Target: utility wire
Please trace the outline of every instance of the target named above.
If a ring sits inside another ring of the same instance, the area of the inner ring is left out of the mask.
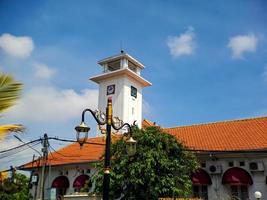
[[[47,139],[50,139],[59,141],[68,142],[75,143],[78,141],[75,140],[65,139],[54,137],[50,137]],[[87,144],[99,145],[103,146],[104,144],[104,143],[90,142],[85,141],[84,143]]]
[[[41,156],[42,156],[40,152],[31,146],[29,145],[27,145],[27,146],[36,152]],[[25,144],[26,144],[23,140],[16,135],[12,135],[21,142]]]
[[[38,140],[34,140],[23,144],[12,148],[0,151],[0,155],[2,153],[8,152],[13,150],[18,149],[20,148],[28,145],[36,142],[41,141],[41,139],[36,139]]]
[[[24,143],[22,144],[12,148],[0,151],[0,159],[8,157],[18,153],[25,150],[29,149],[29,148],[35,151],[42,157],[40,154],[40,152],[34,148],[33,147],[40,144],[41,143],[43,139],[42,138],[31,141],[26,143],[27,142],[24,142],[18,137],[14,135],[14,137],[18,139],[20,141]],[[48,137],[48,140],[52,140],[64,142],[75,143],[78,141],[74,140],[66,139],[55,137]],[[71,156],[65,155],[57,151],[52,147],[50,148],[56,153],[64,157],[73,158],[78,156]],[[89,142],[86,141],[83,143],[87,144],[98,145],[103,146],[104,144],[105,143]],[[75,160],[74,158],[73,160]]]
[[[5,153],[0,154],[0,159],[7,158],[5,157],[13,156],[15,154],[19,153],[28,149],[32,149],[34,145],[35,146],[36,146],[40,144],[42,142],[38,142],[38,143],[32,145],[32,147],[30,147],[27,145],[25,145],[19,148],[13,149],[9,151],[3,152]]]

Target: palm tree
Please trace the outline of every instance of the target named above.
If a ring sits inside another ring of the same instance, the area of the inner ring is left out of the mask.
[[[6,74],[0,73],[0,113],[2,113],[15,104],[15,103],[20,97],[21,91],[23,86],[22,83],[16,82],[13,78],[12,76]],[[24,127],[23,125],[17,124],[10,124],[6,125],[0,125],[0,140],[7,134],[11,132],[23,132],[25,128]]]

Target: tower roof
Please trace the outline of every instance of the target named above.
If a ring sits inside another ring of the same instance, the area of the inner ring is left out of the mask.
[[[110,62],[124,58],[125,58],[136,65],[137,66],[142,69],[146,67],[141,63],[141,62],[134,58],[130,55],[122,51],[122,53],[112,56],[105,58],[99,61],[98,62],[99,65],[103,65],[109,62]]]
[[[124,75],[132,78],[138,81],[142,86],[143,87],[151,86],[153,84],[143,78],[139,75],[126,68],[127,69],[121,69],[111,72],[106,73],[92,77],[91,76],[90,80],[96,82],[96,83],[100,83],[101,81],[106,79],[111,78],[118,76],[122,76]]]

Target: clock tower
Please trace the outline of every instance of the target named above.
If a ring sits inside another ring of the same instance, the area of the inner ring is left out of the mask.
[[[153,85],[141,76],[141,72],[144,68],[143,64],[125,52],[121,51],[121,53],[117,55],[106,58],[99,61],[98,64],[102,67],[103,71],[101,74],[90,78],[90,79],[98,84],[99,88],[98,109],[105,112],[107,99],[112,96],[113,106],[113,117],[117,117],[125,123],[133,124],[135,120],[139,128],[141,128],[142,120],[142,88]]]

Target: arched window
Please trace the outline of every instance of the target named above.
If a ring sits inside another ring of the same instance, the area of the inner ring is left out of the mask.
[[[249,195],[248,190],[248,186],[253,184],[253,181],[249,173],[245,170],[241,168],[235,167],[228,169],[223,175],[222,180],[222,184],[224,184],[228,186],[230,190],[231,196],[234,198],[238,198],[242,200],[244,200],[248,199]]]
[[[52,187],[51,185],[52,188],[56,188],[56,194],[57,198],[58,196],[62,196],[66,194],[67,188],[69,188],[69,184],[70,186],[68,178],[65,176],[59,176],[57,177],[56,177],[52,183]]]
[[[87,182],[88,186],[87,191],[89,188],[90,187],[91,187],[90,177],[87,175],[83,174],[79,176],[74,180],[73,185],[73,187],[77,193],[78,192],[82,189],[80,188],[83,188],[86,184]]]
[[[200,169],[195,172],[191,174],[191,178],[193,186],[193,197],[196,197],[201,198],[205,200],[208,200],[208,185],[210,185],[212,184],[211,179],[209,175],[205,170],[201,169]]]

